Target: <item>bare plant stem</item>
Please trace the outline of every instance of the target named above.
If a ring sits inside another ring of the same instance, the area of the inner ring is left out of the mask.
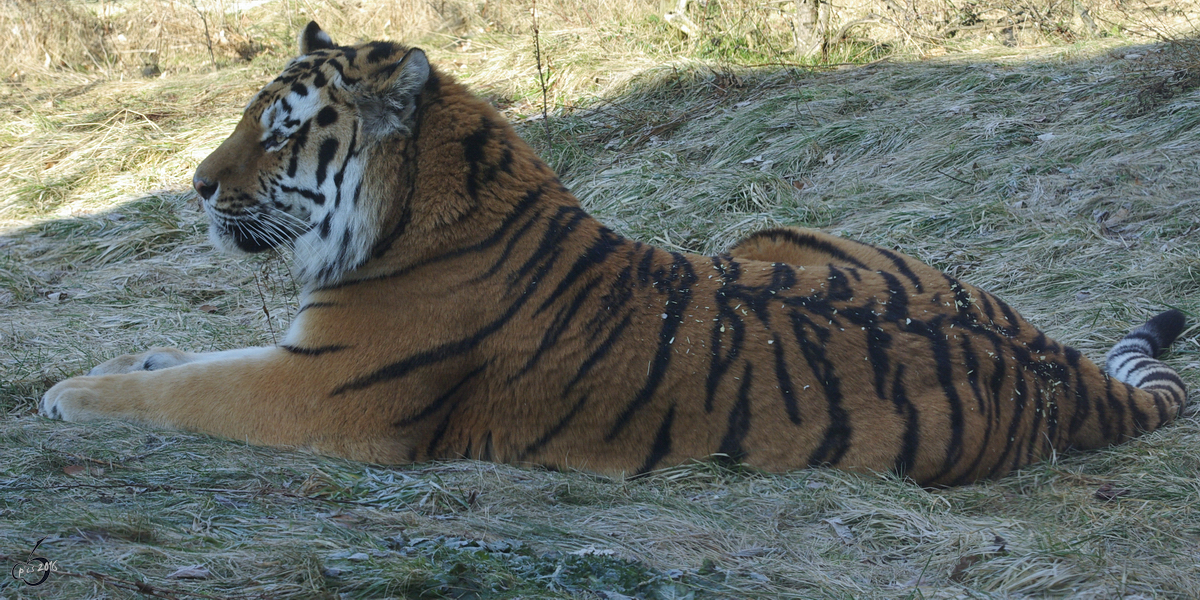
[[[207,48],[210,55],[210,60],[215,71],[218,68],[215,60],[215,54],[213,48],[212,40],[207,21],[207,18],[198,6],[195,0],[191,0],[191,5],[200,17],[204,26]]]
[[[542,55],[540,47],[540,34],[538,24],[538,14],[537,1],[533,0],[532,14],[535,56],[537,65],[538,77],[542,95],[542,121],[546,139],[547,145],[552,147],[548,117],[548,90],[547,81],[548,73],[543,71],[542,64]],[[549,65],[547,60],[547,72],[549,69]]]
[[[272,339],[273,345],[278,343],[271,319],[271,315],[269,311],[261,283],[258,275],[256,272],[255,277],[256,286],[261,302],[263,311],[266,317],[267,322]]]

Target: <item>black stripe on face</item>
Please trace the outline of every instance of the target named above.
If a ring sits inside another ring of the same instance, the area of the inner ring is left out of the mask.
[[[337,152],[339,145],[338,139],[330,137],[321,142],[318,152],[318,163],[316,171],[316,175],[317,185],[320,186],[324,181],[326,177],[329,164],[333,161]]]
[[[324,195],[320,193],[305,189],[293,187],[285,185],[280,185],[279,190],[285,193],[293,193],[301,196],[313,202],[318,205],[324,205],[325,201]]]
[[[675,405],[673,402],[667,412],[657,431],[649,453],[642,466],[637,469],[634,475],[642,475],[652,470],[664,457],[670,453],[672,442],[671,429],[675,415]]]
[[[306,144],[311,125],[311,121],[306,121],[291,137],[291,143],[290,147],[291,151],[287,173],[289,177],[294,178],[298,170],[298,164],[300,157],[300,153]]]
[[[347,151],[342,161],[340,168],[333,178],[335,189],[334,208],[339,208],[342,195],[342,183],[350,162],[357,154],[357,129],[352,134]],[[357,185],[361,186],[361,178]],[[358,187],[355,192],[357,195]]]
[[[333,106],[326,106],[319,111],[316,117],[317,124],[322,127],[327,127],[335,123],[338,119],[338,112]]]

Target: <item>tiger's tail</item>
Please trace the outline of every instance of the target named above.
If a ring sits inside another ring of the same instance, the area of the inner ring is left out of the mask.
[[[1115,379],[1151,393],[1157,402],[1162,402],[1171,409],[1171,416],[1175,416],[1182,410],[1187,398],[1186,386],[1175,371],[1156,358],[1173,343],[1186,327],[1185,315],[1177,310],[1169,310],[1154,317],[1128,334],[1109,351],[1106,358],[1106,371]]]

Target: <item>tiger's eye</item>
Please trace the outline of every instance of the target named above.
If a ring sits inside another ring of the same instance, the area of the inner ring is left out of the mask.
[[[277,149],[283,145],[288,140],[288,136],[280,133],[272,133],[269,137],[263,140],[262,144],[265,149],[269,151]]]

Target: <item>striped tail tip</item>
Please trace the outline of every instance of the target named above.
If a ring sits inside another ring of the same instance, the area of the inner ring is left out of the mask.
[[[1173,369],[1156,358],[1173,343],[1186,327],[1186,319],[1183,313],[1177,310],[1169,310],[1154,317],[1128,334],[1111,349],[1106,358],[1106,370],[1113,377],[1123,382],[1142,389],[1161,389],[1171,393],[1181,405],[1186,396],[1186,387]]]

